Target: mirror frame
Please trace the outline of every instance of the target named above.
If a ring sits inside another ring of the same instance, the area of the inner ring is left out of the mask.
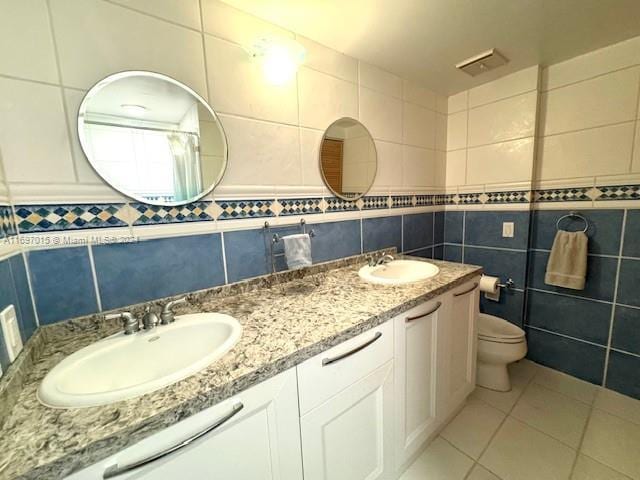
[[[374,137],[366,126],[359,120],[352,117],[340,117],[332,122],[324,131],[318,150],[318,167],[325,186],[333,195],[343,200],[354,202],[363,197],[369,192],[374,185],[378,169],[378,152]],[[376,164],[373,179],[370,185],[359,196],[353,197],[348,197],[342,194],[337,193],[330,187],[323,170],[322,165],[322,145],[326,137],[327,132],[330,127],[341,120],[352,120],[362,126],[372,141],[376,157]]]
[[[228,167],[229,155],[228,139],[220,118],[206,100],[188,86],[173,78],[156,72],[140,70],[127,70],[108,75],[93,85],[84,96],[78,108],[77,119],[77,131],[80,144],[84,156],[91,167],[101,180],[119,193],[140,203],[162,207],[179,207],[197,201],[210,194],[220,183]],[[147,199],[125,192],[105,178],[94,165],[87,152],[85,145],[87,141],[84,130],[84,117],[87,104],[106,86],[115,80],[131,77],[138,77],[140,76],[151,77],[169,82],[183,89],[197,100],[206,108],[218,124],[224,143],[224,164],[217,178],[208,188],[197,195],[186,200],[175,202],[151,202]]]

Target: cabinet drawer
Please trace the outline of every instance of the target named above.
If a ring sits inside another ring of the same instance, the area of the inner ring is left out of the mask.
[[[393,327],[392,322],[387,322],[344,342],[304,362],[297,367],[299,390],[300,413],[302,415],[319,405],[393,358]]]

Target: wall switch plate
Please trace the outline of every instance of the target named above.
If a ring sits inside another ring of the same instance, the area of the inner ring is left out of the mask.
[[[5,342],[10,362],[13,362],[20,352],[22,351],[23,345],[15,309],[13,305],[8,305],[0,314],[0,321]]]
[[[513,238],[514,236],[514,222],[503,222],[502,237],[507,238]]]

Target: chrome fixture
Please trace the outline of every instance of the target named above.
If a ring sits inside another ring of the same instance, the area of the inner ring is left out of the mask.
[[[148,305],[145,309],[145,312],[142,318],[142,325],[145,330],[150,330],[156,327],[156,326],[160,321],[156,313],[152,311]]]
[[[395,260],[393,256],[389,254],[384,254],[377,258],[375,254],[368,258],[368,265],[369,267],[373,267],[381,265]]]
[[[561,226],[560,225],[561,221],[568,218],[575,218],[583,221],[585,225],[583,230],[581,232],[586,233],[589,227],[589,224],[587,219],[582,215],[574,211],[572,211],[568,214],[564,215],[559,218],[558,219],[556,223],[556,227],[558,231],[562,230]]]
[[[270,245],[270,255],[271,259],[272,273],[276,273],[276,269],[275,258],[284,256],[284,253],[276,254],[274,251],[274,245],[281,241],[281,237],[276,233],[274,233],[271,238]],[[315,237],[316,235],[313,229],[309,230],[309,232],[306,231],[306,222],[304,218],[300,220],[299,225],[302,233],[304,234],[308,233],[311,238]],[[270,230],[272,228],[268,221],[265,221],[263,229],[266,235]],[[277,225],[277,228],[286,228],[291,227],[296,225],[294,224],[288,224],[286,225]]]
[[[499,288],[504,288],[508,290],[515,288],[515,283],[512,278],[510,278],[504,283],[498,283],[497,286]]]
[[[108,314],[104,316],[105,320],[118,319],[123,319],[123,326],[125,335],[129,335],[138,332],[140,329],[140,324],[138,319],[133,316],[130,312],[117,312],[119,313]]]
[[[172,307],[178,304],[184,303],[188,300],[184,297],[182,298],[167,302],[164,306],[161,312],[160,317],[160,325],[167,325],[175,321],[175,316],[172,310],[171,311]]]

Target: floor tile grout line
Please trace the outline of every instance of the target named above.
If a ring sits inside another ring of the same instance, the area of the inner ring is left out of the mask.
[[[569,478],[572,478],[579,458],[580,457],[582,448],[587,431],[590,425],[595,403],[595,396],[594,401],[589,407],[589,413],[579,442],[577,448],[577,452],[571,469]]]

